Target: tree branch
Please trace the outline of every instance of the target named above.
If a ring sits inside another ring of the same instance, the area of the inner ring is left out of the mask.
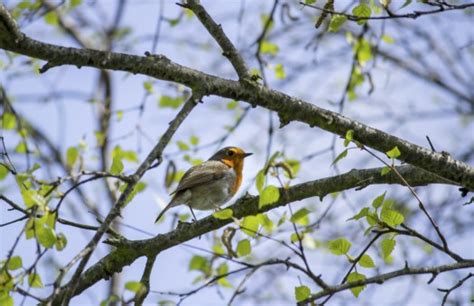
[[[88,269],[78,280],[77,289],[71,294],[75,296],[102,279],[106,279],[114,273],[120,272],[124,266],[128,266],[141,256],[151,257],[156,256],[163,251],[222,227],[232,222],[234,219],[220,220],[210,216],[191,224],[181,224],[177,229],[166,234],[160,234],[150,239],[131,241],[122,239],[116,240],[106,240],[107,243],[117,246],[117,248]],[[399,178],[391,172],[384,176],[380,175],[381,167],[362,170],[352,170],[344,174],[317,180],[293,186],[283,191],[287,196],[283,197],[277,202],[259,209],[258,204],[258,197],[252,196],[245,196],[239,199],[235,204],[229,207],[233,210],[233,216],[238,219],[247,216],[265,212],[290,203],[316,196],[322,198],[328,194],[367,185],[365,183],[369,180],[374,184],[401,184]],[[411,166],[401,166],[396,168],[412,186],[417,186],[436,183],[450,183],[427,172]]]
[[[365,145],[381,152],[386,152],[397,146],[401,152],[399,160],[412,164],[464,186],[470,190],[474,190],[474,169],[467,164],[453,158],[447,153],[437,153],[343,116],[337,113],[320,108],[312,104],[290,96],[278,91],[266,88],[255,83],[241,82],[224,79],[176,64],[164,56],[155,56],[143,57],[118,53],[85,49],[69,48],[40,42],[30,38],[21,33],[4,5],[0,5],[0,48],[63,65],[72,65],[124,71],[146,75],[163,80],[177,82],[194,89],[199,88],[202,95],[214,95],[237,100],[246,101],[254,106],[258,105],[278,113],[283,126],[291,121],[298,121],[306,123],[311,127],[315,126],[343,137],[349,129],[354,131],[354,139]]]
[[[241,82],[224,79],[176,64],[164,56],[155,56],[143,57],[118,53],[85,49],[69,48],[40,42],[27,37],[21,33],[4,5],[0,5],[0,48],[59,64],[94,67],[101,69],[107,69],[125,71],[147,75],[158,79],[180,83],[194,89],[199,88],[202,95],[214,95],[248,102],[254,106],[258,105],[278,113],[283,126],[294,120],[306,123],[311,127],[315,126],[343,137],[349,129],[354,131],[354,139],[369,147],[381,152],[386,152],[397,146],[401,153],[398,159],[429,171],[461,185],[474,191],[474,169],[467,164],[453,158],[447,153],[437,153],[371,127],[331,111],[326,110],[278,91],[266,88],[255,83]]]

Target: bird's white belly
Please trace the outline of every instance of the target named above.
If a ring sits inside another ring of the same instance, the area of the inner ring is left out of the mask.
[[[187,204],[191,206],[193,209],[202,210],[209,210],[217,208],[221,206],[232,198],[231,189],[235,181],[235,175],[234,171],[230,169],[228,173],[221,179],[214,182],[210,183],[205,186],[201,186],[193,188],[188,202]]]

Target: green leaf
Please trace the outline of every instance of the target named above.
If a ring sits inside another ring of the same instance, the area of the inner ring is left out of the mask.
[[[328,32],[338,32],[341,26],[347,21],[347,17],[346,16],[338,15],[333,15],[331,18],[328,30],[330,31]]]
[[[409,5],[410,3],[411,5],[412,0],[405,0],[405,1],[401,7],[399,8],[401,9]]]
[[[229,282],[227,278],[223,277],[223,278],[218,279],[217,284],[225,288],[233,288],[232,284]]]
[[[384,166],[381,171],[381,175],[383,176],[387,174],[391,171],[391,168],[387,166]]]
[[[6,165],[5,165],[1,163],[0,164],[0,180],[2,180],[6,178],[9,173],[9,170]]]
[[[262,225],[266,232],[271,233],[274,227],[273,221],[265,214],[258,214],[257,216],[259,220],[259,223]]]
[[[148,81],[145,81],[143,84],[144,89],[150,94],[153,93],[153,86],[152,82]]]
[[[51,25],[56,26],[58,25],[58,17],[57,13],[54,10],[49,12],[44,15],[44,19],[46,23]]]
[[[352,12],[355,16],[360,17],[370,17],[371,15],[371,8],[366,4],[362,3],[357,6],[353,8]],[[365,23],[368,21],[365,19],[364,20],[360,20],[356,22],[360,25],[366,24]]]
[[[2,128],[6,130],[16,129],[15,128],[17,124],[16,121],[16,118],[14,114],[8,112],[4,112],[2,118]]]
[[[317,0],[305,0],[305,4],[311,4],[309,5],[314,4],[315,4]]]
[[[334,165],[342,159],[346,157],[348,153],[348,149],[346,149],[338,155],[332,163],[331,166]]]
[[[396,227],[402,223],[404,222],[404,216],[400,213],[395,210],[390,209],[386,208],[383,208],[380,215],[380,219],[387,224],[392,227]]]
[[[219,210],[213,213],[213,217],[217,218],[215,219],[225,220],[230,218],[233,216],[233,212],[231,208],[225,208],[227,209]]]
[[[379,208],[382,204],[384,200],[386,193],[385,191],[384,193],[377,197],[373,200],[372,205],[375,209]]]
[[[80,3],[81,5],[83,0],[70,0],[70,5],[71,9],[76,7],[80,5]]]
[[[124,166],[122,160],[122,156],[115,156],[113,159],[110,169],[111,174],[117,175],[122,173]]]
[[[49,227],[45,227],[43,226],[36,229],[36,233],[38,241],[42,246],[46,248],[50,248],[54,246],[56,242],[56,235],[53,229]]]
[[[275,67],[275,77],[278,79],[284,79],[286,78],[286,74],[284,68],[282,64],[277,64]]]
[[[358,220],[362,218],[367,216],[369,213],[369,208],[367,207],[362,208],[356,215],[355,215],[347,220],[347,221],[352,220]]]
[[[27,189],[22,189],[24,190],[21,190],[22,197],[26,207],[29,208],[36,205],[43,209],[46,205],[46,200],[42,195],[38,193],[38,191],[31,189],[25,190]]]
[[[59,233],[57,236],[56,243],[55,241],[55,246],[58,251],[62,251],[66,246],[67,244],[67,240],[66,236],[62,233]]]
[[[346,238],[343,237],[329,241],[328,245],[329,249],[333,254],[338,255],[342,255],[347,254],[351,247],[351,244]]]
[[[302,208],[296,212],[291,216],[290,221],[294,223],[300,224],[300,225],[304,226],[309,224],[309,219],[308,215],[310,212],[309,210],[305,208]]]
[[[374,268],[375,266],[375,264],[371,257],[367,254],[364,254],[360,259],[358,263],[359,263],[360,266],[367,268]]]
[[[265,172],[263,169],[259,171],[256,177],[256,187],[260,195],[262,192],[263,188],[265,184]]]
[[[229,110],[232,110],[236,108],[238,106],[238,102],[235,100],[230,101],[227,105],[227,109]]]
[[[69,167],[72,167],[76,161],[79,155],[79,151],[77,147],[69,147],[66,154],[66,162]]]
[[[125,283],[125,289],[126,289],[132,292],[137,293],[140,291],[143,286],[144,285],[140,282],[138,281],[130,281]]]
[[[16,270],[22,267],[22,258],[19,256],[12,256],[8,262],[7,270]]]
[[[353,140],[354,131],[352,130],[348,130],[346,133],[345,137],[344,146],[347,147],[349,143]]]
[[[396,145],[395,147],[391,149],[392,150],[386,152],[386,155],[390,158],[394,159],[400,156],[401,154],[401,153]]]
[[[189,145],[182,141],[177,141],[177,143],[176,143],[179,149],[179,150],[183,151],[187,151],[191,149],[190,148]]]
[[[389,44],[393,44],[395,42],[394,38],[386,34],[382,36],[382,40],[386,43]]]
[[[310,296],[311,292],[311,291],[307,286],[303,285],[301,286],[295,287],[294,291],[295,295],[295,298],[297,302],[300,302],[305,300]]]
[[[259,220],[256,216],[248,216],[244,218],[241,224],[241,228],[244,233],[252,237],[254,237],[256,234],[260,225]]]
[[[13,298],[9,295],[9,292],[5,292],[5,293],[0,292],[0,305],[5,306],[14,306],[14,302]]]
[[[239,257],[245,256],[251,253],[251,245],[249,240],[247,239],[243,239],[238,242],[237,249],[237,253]]]
[[[27,146],[25,142],[24,141],[20,141],[16,147],[15,148],[15,152],[18,153],[23,154],[27,152]]]
[[[196,270],[201,271],[207,274],[210,271],[211,267],[210,263],[209,262],[205,257],[197,255],[194,255],[191,260],[189,264],[189,270]]]
[[[167,107],[171,108],[176,109],[184,102],[184,98],[183,97],[179,97],[173,98],[169,96],[161,96],[161,97],[159,101],[159,106],[162,107]]]
[[[43,286],[43,284],[40,275],[36,273],[33,272],[28,275],[28,284],[33,288],[42,288]]]
[[[274,56],[278,53],[279,49],[279,47],[275,44],[268,41],[263,41],[260,46],[260,53],[265,54],[269,54]]]
[[[357,281],[365,280],[366,278],[366,276],[357,272],[352,272],[347,278],[347,280],[349,283]],[[361,291],[365,289],[366,285],[362,286],[354,287],[350,289],[354,296],[357,297],[358,297]]]
[[[263,189],[260,194],[259,203],[259,208],[261,208],[267,205],[270,205],[278,201],[280,197],[279,189],[276,186],[270,185]]]
[[[193,146],[197,146],[199,143],[199,138],[197,136],[193,135],[190,138],[190,142]]]
[[[363,65],[367,62],[372,59],[372,48],[368,41],[364,39],[361,39],[356,45],[357,54],[357,58],[360,64]]]
[[[390,256],[394,249],[396,244],[396,241],[393,239],[385,239],[381,242],[382,254],[384,259],[388,258]]]
[[[146,183],[142,182],[138,182],[134,187],[132,191],[129,195],[125,203],[126,204],[130,203],[136,195],[144,190],[145,190],[146,186],[147,186]],[[123,184],[119,189],[120,192],[122,192],[126,189],[127,185],[128,184]]]

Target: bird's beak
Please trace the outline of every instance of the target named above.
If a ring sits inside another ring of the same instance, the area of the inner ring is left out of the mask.
[[[244,158],[249,156],[254,154],[252,153],[244,153]]]

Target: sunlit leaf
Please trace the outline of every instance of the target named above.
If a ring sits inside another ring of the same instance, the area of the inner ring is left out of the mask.
[[[332,16],[330,21],[329,28],[328,27],[329,32],[338,32],[341,26],[347,21],[347,17],[346,16],[338,15],[337,14]]]
[[[333,254],[338,255],[342,255],[347,254],[351,247],[351,244],[346,238],[342,237],[341,238],[335,239],[328,242],[328,245],[329,249]]]
[[[237,249],[237,253],[239,257],[245,256],[251,253],[251,245],[249,240],[247,239],[243,239],[238,242]]]
[[[303,285],[301,286],[295,287],[294,292],[296,301],[299,302],[303,301],[309,297],[311,293],[311,291],[307,286]]]
[[[401,153],[396,145],[395,147],[390,150],[386,152],[386,155],[390,158],[394,159],[400,156],[401,154]]]
[[[359,263],[360,266],[367,268],[374,268],[375,266],[375,264],[373,260],[368,254],[364,254],[360,259],[358,263]]]
[[[33,272],[28,275],[28,284],[33,288],[42,288],[43,286],[43,284],[40,275],[36,273]]]
[[[278,188],[276,186],[270,185],[266,187],[265,187],[260,194],[259,201],[259,208],[261,208],[267,205],[270,205],[278,201],[280,197],[280,193]]]
[[[137,293],[139,292],[144,285],[141,282],[137,281],[130,281],[125,283],[125,289],[126,289],[132,292]]]
[[[231,208],[225,208],[227,209],[219,210],[213,213],[213,217],[217,218],[218,219],[225,220],[230,218],[233,216],[233,212]]]
[[[347,280],[349,283],[357,281],[365,280],[366,278],[366,276],[357,272],[353,272],[348,275]],[[350,289],[354,296],[357,297],[358,297],[361,291],[365,289],[366,285],[362,286],[360,286],[354,287]]]
[[[259,224],[259,220],[256,216],[252,216],[252,215],[244,218],[241,224],[241,228],[244,233],[250,236],[255,236],[258,230],[260,223]]]
[[[22,267],[23,263],[22,262],[22,258],[19,256],[12,256],[8,262],[7,270],[16,270]]]
[[[69,147],[66,154],[66,164],[70,167],[72,167],[76,161],[79,155],[79,151],[77,147]]]
[[[384,239],[381,243],[383,258],[386,258],[390,256],[394,249],[396,244],[396,241],[393,239]]]
[[[386,193],[385,191],[384,193],[375,198],[372,203],[372,206],[377,209],[378,208],[381,206],[384,200]]]

